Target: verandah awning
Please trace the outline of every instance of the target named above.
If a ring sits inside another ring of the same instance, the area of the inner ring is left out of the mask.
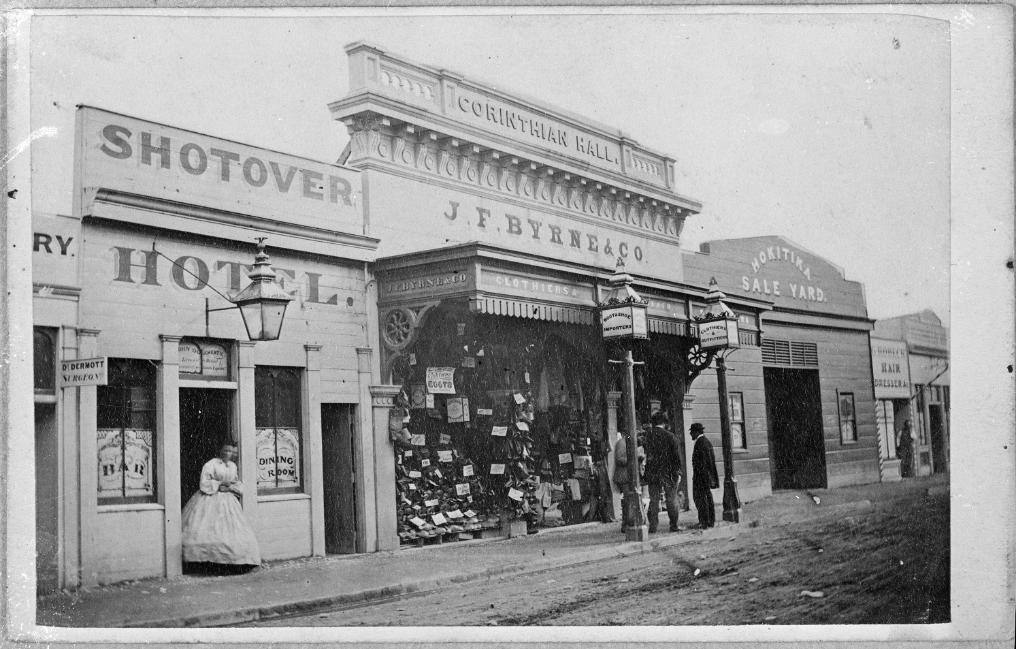
[[[510,298],[483,296],[474,301],[476,312],[494,315],[509,316],[574,324],[591,325],[595,323],[595,311],[578,307],[545,304]]]

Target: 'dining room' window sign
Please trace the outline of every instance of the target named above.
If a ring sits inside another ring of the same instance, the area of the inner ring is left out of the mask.
[[[108,385],[97,386],[97,403],[98,499],[100,505],[155,502],[154,477],[154,444],[156,405],[156,365],[153,361],[133,359],[110,359]]]
[[[229,348],[225,344],[213,341],[185,339],[179,344],[179,372],[182,378],[193,379],[229,380],[230,376],[230,359]]]
[[[258,494],[281,493],[298,493],[302,487],[301,454],[301,370],[297,368],[258,366],[255,370],[255,415]]]

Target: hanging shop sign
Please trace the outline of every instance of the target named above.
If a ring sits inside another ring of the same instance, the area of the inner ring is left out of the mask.
[[[907,342],[871,338],[872,364],[874,393],[875,399],[905,399],[909,398],[911,391]]]
[[[699,335],[699,344],[702,349],[729,348],[739,348],[737,321],[733,319],[721,318],[721,319],[701,321],[697,324]]]
[[[79,192],[101,188],[178,202],[185,196],[187,203],[277,221],[284,215],[287,222],[351,234],[362,234],[361,178],[358,171],[247,145],[89,107],[81,107],[78,112],[78,152],[80,175]]]
[[[630,338],[648,338],[648,320],[645,308],[639,308],[628,305],[606,308],[600,311],[602,337],[608,339],[625,337]]]
[[[75,387],[107,385],[108,377],[107,373],[108,367],[108,359],[103,357],[85,359],[65,360],[61,361],[60,370],[60,381],[61,387]]]

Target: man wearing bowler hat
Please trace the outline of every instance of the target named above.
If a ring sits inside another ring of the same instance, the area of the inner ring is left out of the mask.
[[[704,529],[715,526],[715,505],[711,490],[719,487],[713,448],[710,441],[704,436],[704,426],[700,423],[692,423],[689,433],[693,441],[694,447],[692,457],[693,483],[693,497],[698,514],[699,525]]]
[[[655,532],[658,525],[659,502],[662,490],[664,496],[669,519],[670,532],[678,531],[678,487],[682,478],[681,462],[677,439],[667,430],[668,418],[664,411],[658,411],[651,416],[652,427],[645,436],[646,463],[644,474],[649,490],[650,501],[648,509],[649,532]]]

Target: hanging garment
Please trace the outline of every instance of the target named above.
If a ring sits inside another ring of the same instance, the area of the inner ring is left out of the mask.
[[[205,562],[236,565],[261,565],[260,551],[254,532],[247,521],[237,496],[242,490],[242,485],[237,480],[237,468],[234,462],[227,462],[215,457],[202,467],[200,487],[185,505],[182,514],[182,530],[183,560],[187,562]],[[230,491],[220,493],[219,486],[224,482],[230,484]]]

